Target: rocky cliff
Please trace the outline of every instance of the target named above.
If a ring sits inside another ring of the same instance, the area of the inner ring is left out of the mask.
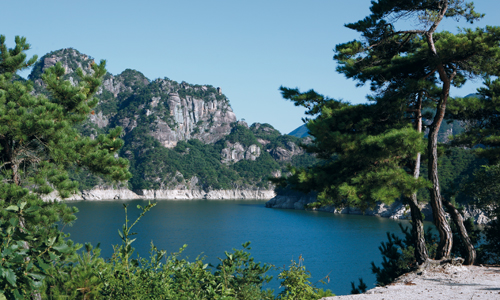
[[[134,176],[130,181],[130,189],[135,191],[146,190],[201,190],[207,192],[215,190],[251,190],[272,188],[267,179],[270,174],[279,174],[286,169],[287,164],[310,162],[310,158],[295,160],[300,156],[308,156],[299,148],[300,139],[284,136],[268,124],[254,124],[250,127],[243,121],[238,122],[227,97],[217,88],[210,85],[200,85],[174,81],[168,78],[150,80],[138,71],[128,69],[117,75],[105,74],[101,88],[95,97],[99,99],[99,103],[86,122],[78,128],[83,134],[93,138],[118,126],[123,127],[123,139],[125,144],[119,155],[130,160],[130,170]],[[60,62],[67,72],[62,79],[68,80],[75,86],[79,80],[76,70],[80,67],[84,73],[92,72],[90,66],[94,61],[91,57],[70,48],[52,52],[42,57],[34,67],[29,77],[35,84],[35,91],[40,94],[47,94],[41,76],[45,69]],[[106,180],[95,177],[85,170],[76,170],[72,175],[73,179],[79,181],[82,190],[89,190],[96,186],[110,185]]]

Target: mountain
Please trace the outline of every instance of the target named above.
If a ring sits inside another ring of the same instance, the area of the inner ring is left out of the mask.
[[[106,74],[101,88],[95,97],[99,99],[99,103],[86,122],[78,126],[81,133],[92,138],[117,126],[124,128],[123,138],[126,143],[119,154],[130,161],[130,169],[133,175],[127,187],[135,191],[147,190],[190,189],[216,190],[225,189],[262,189],[271,188],[268,179],[271,175],[278,176],[283,172],[287,172],[287,165],[304,166],[312,163],[316,160],[298,146],[302,139],[288,135],[283,135],[269,124],[256,123],[249,126],[244,121],[238,121],[230,105],[229,99],[217,88],[210,85],[200,85],[174,81],[168,78],[150,80],[138,71],[128,69],[117,75]],[[63,78],[76,85],[79,79],[75,69],[81,68],[84,73],[91,72],[90,66],[93,62],[93,58],[71,48],[51,52],[43,56],[35,65],[29,77],[34,83],[36,93],[47,94],[41,78],[44,70],[60,62],[67,71]],[[97,186],[108,187],[111,183],[95,176],[83,169],[74,169],[71,177],[79,182],[81,189],[89,189]]]
[[[289,133],[288,135],[294,136],[300,138],[304,138],[310,136],[308,130],[305,123],[294,130]]]

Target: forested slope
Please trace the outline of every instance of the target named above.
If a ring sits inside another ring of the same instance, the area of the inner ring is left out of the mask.
[[[119,126],[123,127],[125,144],[119,155],[128,159],[133,177],[127,185],[131,190],[172,189],[202,189],[206,191],[224,189],[268,189],[272,188],[267,179],[270,175],[279,176],[289,164],[306,166],[316,160],[300,148],[301,139],[292,136],[284,135],[270,125],[257,123],[249,126],[243,121],[238,122],[227,98],[220,89],[209,85],[197,85],[174,81],[167,78],[151,80],[138,71],[128,69],[117,75],[106,74],[101,89],[96,95],[99,103],[88,120],[78,127],[84,135],[93,137]],[[90,72],[90,66],[94,63],[92,58],[71,48],[51,52],[42,57],[33,68],[29,78],[35,82],[36,93],[47,93],[40,77],[44,69],[60,62],[66,70],[64,77],[74,84],[79,81],[76,68],[81,68],[85,73]],[[80,170],[75,169],[71,176],[79,181],[81,190],[91,189],[97,186],[108,188],[113,184],[92,175],[84,169]]]

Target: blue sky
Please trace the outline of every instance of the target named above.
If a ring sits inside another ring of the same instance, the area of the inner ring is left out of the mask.
[[[297,87],[303,90],[313,89],[322,94],[356,103],[365,102],[365,96],[369,92],[367,87],[357,88],[354,82],[335,72],[336,65],[332,58],[335,45],[357,38],[357,33],[344,27],[344,23],[355,22],[369,14],[370,0],[316,0],[302,1],[294,0],[240,1],[236,0],[132,1],[94,1],[30,1],[17,0],[2,3],[2,15],[0,19],[0,34],[6,35],[8,46],[13,46],[15,35],[26,36],[33,48],[27,53],[41,56],[51,51],[71,47],[93,57],[97,60],[106,59],[109,72],[116,75],[128,68],[138,70],[150,79],[167,77],[179,82],[184,81],[195,84],[209,84],[220,88],[228,98],[238,119],[244,119],[250,124],[254,122],[269,123],[283,133],[288,133],[302,124],[303,110],[282,99],[278,89],[282,85],[288,87]],[[486,13],[486,18],[472,26],[500,25],[500,1],[494,0],[475,1],[477,11]],[[452,91],[452,96],[465,95],[474,92],[481,82],[477,81],[461,89]],[[459,24],[448,20],[440,29],[454,31]]]

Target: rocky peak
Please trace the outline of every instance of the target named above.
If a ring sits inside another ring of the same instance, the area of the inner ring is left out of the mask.
[[[64,79],[70,80],[72,83],[76,83],[76,74],[74,74],[79,67],[83,72],[85,74],[92,72],[90,65],[95,61],[92,57],[81,53],[75,49],[71,48],[63,49],[51,52],[43,56],[34,66],[31,73],[28,77],[29,79],[34,81],[37,86],[42,86],[41,74],[43,74],[44,70],[55,65],[56,63],[60,62],[64,68],[66,72]]]

